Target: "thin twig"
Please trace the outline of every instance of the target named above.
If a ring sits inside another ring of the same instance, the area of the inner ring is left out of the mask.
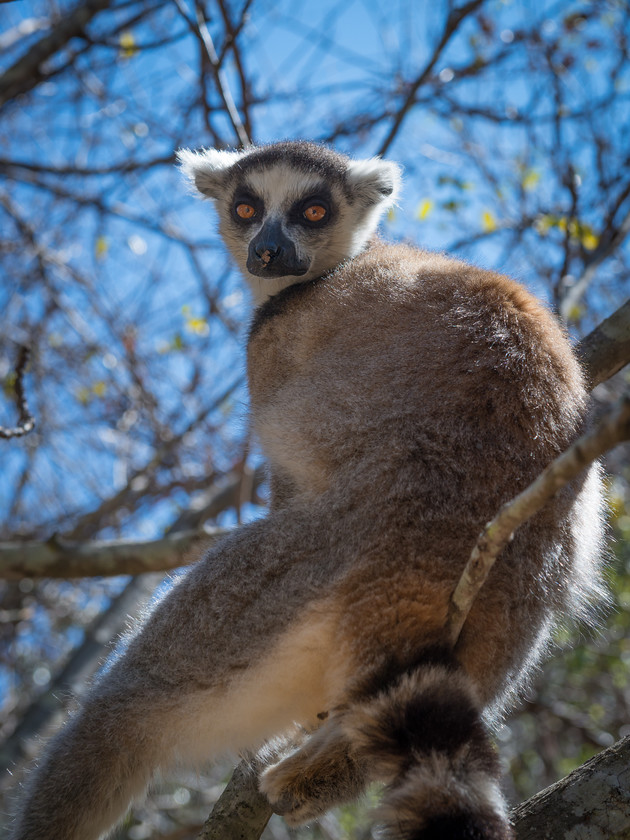
[[[218,91],[224,105],[233,128],[237,136],[239,145],[245,147],[250,146],[251,142],[237,108],[234,102],[225,73],[220,64],[219,58],[202,10],[199,5],[195,3],[196,22],[191,21],[188,17],[186,9],[182,0],[174,0],[179,12],[189,25],[194,34],[198,37],[208,56],[213,70]]]
[[[387,136],[378,151],[378,155],[384,155],[392,144],[405,118],[413,106],[419,89],[429,78],[444,49],[464,19],[482,5],[483,0],[471,0],[461,7],[452,9],[449,14],[440,40],[436,46],[430,59],[423,70],[410,87],[404,103],[398,112]]]
[[[448,631],[452,645],[456,644],[469,612],[498,556],[510,540],[515,530],[535,514],[563,487],[582,472],[593,461],[620,443],[630,439],[630,396],[625,396],[615,408],[593,430],[582,437],[548,466],[532,484],[512,500],[504,504],[493,520],[486,525],[479,538],[451,598],[448,620]]]

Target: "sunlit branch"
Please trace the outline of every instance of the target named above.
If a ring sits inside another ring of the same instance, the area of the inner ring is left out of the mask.
[[[246,0],[240,15],[240,19],[237,25],[233,26],[225,0],[217,0],[222,16],[226,31],[226,37],[223,50],[217,61],[222,66],[224,56],[229,48],[232,51],[241,89],[241,106],[243,113],[243,125],[246,136],[252,139],[252,128],[249,107],[251,96],[251,90],[245,72],[240,50],[237,41],[238,36],[247,18],[253,0]]]
[[[589,464],[620,443],[630,439],[630,397],[624,397],[618,406],[600,422],[593,431],[583,436],[548,466],[532,484],[516,497],[502,506],[498,514],[486,525],[475,546],[457,586],[452,595],[449,609],[448,628],[452,645],[456,644],[469,612],[480,590],[499,555],[509,542],[515,530],[531,518],[563,487],[580,474]]]
[[[223,792],[215,804],[211,813],[196,840],[234,840],[240,838],[253,840],[260,837],[273,812],[266,797],[258,791],[258,775],[255,761],[251,759],[241,762],[235,769]]]

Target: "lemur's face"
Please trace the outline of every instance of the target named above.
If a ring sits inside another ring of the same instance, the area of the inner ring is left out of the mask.
[[[210,149],[198,154],[184,150],[178,154],[183,168],[198,190],[215,201],[220,219],[221,234],[252,289],[256,301],[260,302],[287,286],[321,276],[361,251],[372,234],[384,209],[392,204],[399,184],[399,171],[396,165],[378,159],[355,161],[313,144],[288,143],[238,152],[223,152]]]
[[[357,215],[366,215],[350,204],[339,184],[328,182],[316,174],[302,172],[287,164],[281,163],[249,170],[234,178],[227,195],[219,207],[222,236],[254,290],[256,297],[265,297],[292,283],[305,281],[322,275],[347,258],[352,251],[351,239],[356,228]]]
[[[340,222],[340,197],[318,176],[306,176],[281,163],[266,169],[254,170],[237,181],[232,191],[229,214],[224,221],[224,233],[233,251],[240,252],[242,262],[247,251],[245,262],[247,271],[254,276],[264,278],[292,277],[303,278],[314,269],[318,274],[330,267],[317,258],[327,250]]]

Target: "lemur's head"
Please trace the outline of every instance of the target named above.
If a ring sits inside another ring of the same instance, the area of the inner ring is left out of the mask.
[[[219,214],[221,234],[249,283],[257,303],[290,285],[320,276],[361,251],[374,232],[381,216],[395,201],[400,185],[400,169],[396,164],[379,159],[354,160],[319,145],[303,142],[285,142],[233,152],[208,149],[197,152],[182,150],[177,153],[183,171],[201,194],[214,200]]]

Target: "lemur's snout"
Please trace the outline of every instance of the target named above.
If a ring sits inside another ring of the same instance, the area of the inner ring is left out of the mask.
[[[299,256],[294,242],[287,236],[278,220],[268,220],[250,243],[248,251],[247,268],[250,273],[257,276],[269,276],[304,275],[309,268],[310,260]]]
[[[282,254],[281,248],[273,243],[267,244],[263,243],[255,249],[256,255],[264,265],[268,265],[277,257]]]

